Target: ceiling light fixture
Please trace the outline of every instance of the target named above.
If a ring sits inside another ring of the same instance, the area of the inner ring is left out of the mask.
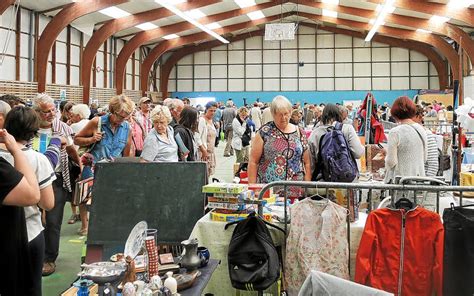
[[[158,26],[152,23],[148,22],[144,23],[143,23],[136,26],[135,27],[144,31],[150,30],[158,28]]]
[[[253,12],[247,13],[247,16],[252,20],[257,20],[263,18],[265,18],[265,16],[261,10],[257,10],[259,11],[255,11]]]
[[[469,6],[474,5],[474,0],[452,0],[447,3],[448,7],[454,9],[468,8]]]
[[[335,18],[339,17],[338,16],[338,12],[326,9],[322,9],[322,15],[325,16]]]
[[[448,22],[450,19],[449,17],[445,17],[436,15],[433,15],[430,19],[430,21],[436,23],[436,24]]]
[[[170,1],[164,0],[156,0],[154,1],[172,12],[183,19],[197,27],[203,31],[217,39],[223,43],[229,43],[229,41],[200,23],[195,20],[187,15],[187,14],[178,9],[169,2]]]
[[[235,0],[235,2],[240,8],[244,8],[256,5],[256,4],[255,0]]]
[[[322,0],[321,2],[328,4],[338,5],[339,4],[339,0]]]
[[[431,31],[422,29],[418,28],[420,29],[416,29],[416,32],[420,33],[429,34],[433,32]]]
[[[161,37],[168,40],[169,40],[177,38],[181,37],[180,36],[176,34],[171,34]]]
[[[131,14],[115,6],[112,6],[98,11],[103,14],[116,19],[128,16],[132,15]]]
[[[379,13],[371,29],[365,39],[366,42],[370,42],[380,26],[382,25],[387,14],[392,12],[394,11],[393,4],[396,0],[386,0],[382,7],[380,8]]]
[[[222,27],[218,22],[214,22],[205,26],[207,27],[207,28],[211,30],[217,29]]]
[[[200,10],[198,9],[192,9],[194,10],[186,11],[185,14],[194,19],[198,19],[203,17],[207,15],[205,14]]]

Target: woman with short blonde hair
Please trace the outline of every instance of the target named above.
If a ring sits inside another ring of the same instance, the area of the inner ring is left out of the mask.
[[[249,183],[268,183],[281,180],[306,181],[311,180],[311,169],[309,148],[307,139],[303,130],[299,127],[290,123],[292,109],[292,105],[287,98],[280,96],[276,96],[270,105],[271,112],[273,116],[273,120],[262,126],[257,133],[252,143],[252,148],[248,168]]]
[[[90,147],[90,152],[94,158],[94,163],[103,159],[113,159],[119,157],[123,157],[132,156],[130,152],[132,139],[130,125],[127,121],[134,111],[135,105],[129,98],[124,95],[119,95],[111,98],[109,105],[109,113],[99,117],[95,117],[87,123],[83,129],[77,133],[74,139],[74,143],[79,146],[86,146]]]

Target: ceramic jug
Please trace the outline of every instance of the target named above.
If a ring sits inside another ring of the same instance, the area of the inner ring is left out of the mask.
[[[198,240],[196,239],[192,239],[190,240],[186,240],[181,242],[182,245],[184,249],[183,250],[181,261],[180,260],[181,267],[185,268],[187,271],[191,271],[197,269],[201,264],[201,260],[197,253],[198,244]]]
[[[166,278],[164,283],[164,287],[168,288],[172,295],[175,295],[173,294],[177,293],[177,282],[175,278],[173,276],[173,272],[167,272],[166,274],[167,278]]]

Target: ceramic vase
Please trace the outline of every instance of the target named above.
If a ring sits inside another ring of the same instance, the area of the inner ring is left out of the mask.
[[[173,276],[173,272],[168,272],[166,273],[167,277],[166,280],[164,282],[164,286],[170,290],[170,292],[174,295],[176,292],[177,294],[177,282],[176,280]]]

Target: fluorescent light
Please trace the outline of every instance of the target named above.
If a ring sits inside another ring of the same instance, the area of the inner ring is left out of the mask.
[[[185,14],[194,19],[198,19],[203,17],[207,15],[205,14],[200,10],[198,9],[195,9],[185,12]]]
[[[338,16],[338,12],[326,9],[322,9],[322,15],[325,16],[335,18],[339,17]]]
[[[156,0],[154,1],[172,12],[183,19],[197,27],[203,31],[217,39],[223,43],[229,43],[229,41],[213,31],[209,29],[200,23],[190,17],[183,12],[172,5],[166,0]]]
[[[252,6],[256,5],[256,4],[255,0],[235,0],[235,3],[241,8],[249,7]]]
[[[206,25],[207,28],[211,30],[217,29],[223,27],[217,22],[216,22]]]
[[[374,24],[376,20],[374,19],[370,19],[369,22],[369,24],[374,25]],[[381,25],[385,25],[385,22],[382,22]]]
[[[339,0],[322,0],[323,3],[330,4],[338,5],[339,4]]]
[[[433,33],[432,32],[432,31],[421,29],[416,29],[416,32],[427,34]]]
[[[379,8],[379,12],[377,17],[371,29],[365,39],[366,42],[370,42],[372,38],[375,34],[380,26],[383,25],[386,15],[394,11],[393,6],[393,2],[394,4],[395,0],[386,0],[384,4]]]
[[[454,9],[467,8],[472,5],[474,4],[474,0],[451,0],[447,5],[449,6],[447,7]]]
[[[253,12],[247,13],[247,16],[252,20],[257,20],[263,18],[265,18],[265,16],[261,10],[257,10],[259,11],[255,11]]]
[[[430,19],[431,22],[438,23],[444,23],[449,21],[450,19],[449,17],[445,17],[436,15],[433,15]]]
[[[103,14],[116,19],[128,16],[132,15],[131,14],[115,6],[113,6],[100,10],[99,12]]]
[[[158,28],[158,26],[152,23],[148,22],[144,23],[143,23],[136,26],[135,27],[140,29],[144,31],[150,30]]]
[[[172,34],[168,35],[161,37],[168,40],[173,39],[181,37],[180,36],[176,34]]]

